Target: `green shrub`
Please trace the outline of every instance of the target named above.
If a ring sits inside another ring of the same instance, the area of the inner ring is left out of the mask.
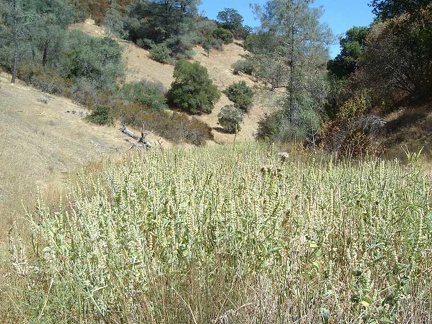
[[[256,136],[258,140],[264,140],[275,141],[277,135],[280,134],[281,123],[283,116],[282,111],[278,111],[271,114],[265,114],[264,118],[261,119],[258,123],[258,128]]]
[[[260,119],[257,135],[258,139],[268,140],[281,143],[296,142],[302,142],[308,139],[312,136],[315,136],[320,129],[320,115],[314,110],[305,108],[299,111],[290,119],[284,110],[280,110],[265,116],[261,121]]]
[[[251,75],[255,72],[255,69],[253,63],[249,60],[239,60],[232,64],[233,72],[233,73],[237,75],[237,74],[242,73],[246,74]]]
[[[65,52],[63,58],[62,68],[64,77],[74,80],[85,78],[95,85],[99,89],[114,89],[116,82],[124,76],[124,67],[121,60],[122,50],[117,42],[109,38],[98,38],[89,36],[79,31],[74,30],[69,33]]]
[[[154,46],[156,45],[155,42],[150,39],[144,38],[140,38],[136,40],[136,45],[142,48],[149,50]]]
[[[160,63],[169,63],[170,59],[171,52],[169,48],[165,45],[157,44],[158,45],[153,45],[149,51],[150,57],[154,60]]]
[[[219,51],[222,50],[222,45],[220,40],[215,38],[205,38],[201,43],[201,44],[203,48],[206,52],[209,57],[210,51],[211,49],[215,49]]]
[[[139,82],[131,82],[124,85],[120,90],[120,94],[119,94],[122,99],[127,101],[138,102],[145,106],[150,108],[154,111],[160,111],[168,108],[164,94],[165,90],[161,82],[153,82],[144,80]]]
[[[247,85],[245,81],[240,81],[229,86],[224,92],[231,101],[235,103],[236,107],[237,107],[246,112],[248,112],[252,106],[253,102],[253,96],[254,94],[252,89]]]
[[[182,59],[175,64],[174,75],[175,80],[172,84],[168,94],[169,101],[172,105],[192,114],[211,113],[214,107],[214,103],[220,98],[220,92],[209,77],[208,74],[207,69],[199,64],[198,62],[190,63]]]
[[[177,59],[188,59],[192,58],[194,54],[193,49],[194,44],[195,46],[195,40],[193,36],[188,34],[180,36],[173,36],[169,38],[165,41],[166,46],[171,52],[173,57]]]
[[[239,132],[241,128],[240,124],[243,120],[243,111],[233,105],[227,105],[222,108],[220,113],[218,115],[218,121],[219,123],[226,132],[231,133],[235,133]]]
[[[113,125],[114,123],[114,116],[111,108],[107,106],[99,106],[93,110],[91,114],[86,117],[87,120],[98,125]]]
[[[234,40],[234,38],[232,32],[226,29],[222,28],[216,28],[213,32],[214,37],[221,40],[224,44],[228,44],[233,42]]]

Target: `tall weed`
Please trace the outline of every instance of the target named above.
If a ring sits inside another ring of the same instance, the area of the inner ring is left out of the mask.
[[[36,214],[29,215],[32,237],[25,240],[27,255],[20,267],[27,270],[10,276],[14,285],[4,297],[13,296],[12,291],[19,295],[7,312],[15,312],[16,319],[50,322],[68,319],[78,322],[102,321],[109,322],[195,323],[258,322],[274,323],[297,322],[405,322],[411,320],[427,322],[432,320],[431,245],[432,222],[430,177],[414,165],[402,166],[395,161],[339,162],[312,157],[307,160],[288,157],[282,163],[273,147],[237,144],[232,146],[170,150],[166,152],[148,152],[127,157],[120,163],[107,162],[100,174],[93,177],[83,173],[80,184],[72,189],[67,200],[55,209],[39,201]]]

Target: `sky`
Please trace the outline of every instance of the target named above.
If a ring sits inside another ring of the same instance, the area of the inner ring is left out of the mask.
[[[332,30],[335,37],[335,44],[330,47],[330,56],[335,57],[340,51],[338,36],[343,36],[347,30],[354,26],[368,26],[372,21],[374,17],[369,6],[370,0],[315,0],[313,6],[317,7],[322,6],[324,10],[324,14],[321,18],[321,22],[327,24]],[[244,20],[244,24],[253,27],[259,26],[260,22],[256,20],[250,7],[250,3],[262,5],[268,1],[262,0],[201,0],[202,2],[199,8],[201,14],[211,19],[216,19],[218,12],[222,11],[226,8],[232,8],[237,10],[239,14],[243,16]]]

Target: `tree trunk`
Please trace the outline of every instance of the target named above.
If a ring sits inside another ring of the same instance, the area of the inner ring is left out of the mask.
[[[18,60],[19,49],[18,36],[18,6],[17,1],[19,0],[13,0],[13,29],[14,49],[14,59],[13,66],[11,83],[14,84],[16,81],[17,68]]]
[[[134,138],[138,143],[142,143],[145,147],[145,148],[149,149],[151,148],[151,144],[147,141],[145,140],[146,136],[150,133],[142,131],[141,132],[141,136],[137,135],[130,130],[125,126],[122,126],[119,130],[130,137]]]

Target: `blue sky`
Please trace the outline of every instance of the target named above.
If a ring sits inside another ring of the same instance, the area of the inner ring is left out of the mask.
[[[323,6],[325,10],[320,22],[327,23],[332,30],[334,35],[338,36],[342,35],[349,29],[354,26],[368,26],[372,21],[374,17],[368,4],[371,0],[315,0],[314,6]],[[211,19],[216,19],[217,14],[225,8],[235,8],[244,18],[244,24],[254,27],[259,25],[259,21],[254,19],[253,13],[249,5],[250,3],[263,5],[268,1],[262,0],[202,0],[202,4],[199,8],[199,12]],[[336,42],[330,49],[330,54],[333,58],[340,51],[337,39]]]

